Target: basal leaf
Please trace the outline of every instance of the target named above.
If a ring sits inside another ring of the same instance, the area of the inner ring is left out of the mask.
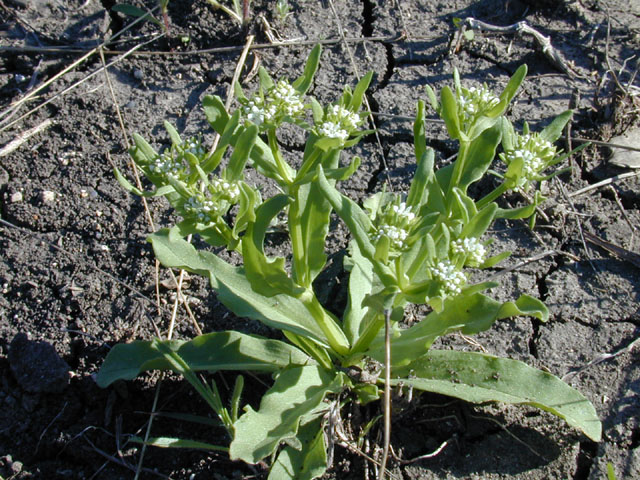
[[[582,394],[551,374],[534,368],[515,360],[500,358],[485,354],[472,352],[446,351],[439,350],[431,352],[406,366],[393,370],[394,377],[411,377],[392,380],[392,384],[404,383],[418,389],[450,396],[474,403],[480,403],[497,401],[512,404],[524,404],[533,406],[549,412],[563,419],[570,425],[577,428],[594,441],[600,441],[602,427],[594,407]]]
[[[155,340],[178,354],[187,365],[194,371],[246,370],[271,372],[280,370],[290,365],[303,365],[314,362],[309,357],[295,347],[282,341],[253,336],[234,331],[220,331],[199,336],[190,341],[169,340],[165,341]],[[103,389],[117,380],[130,380],[148,370],[168,370],[172,367],[161,351],[154,347],[154,341],[136,341],[126,344],[117,344],[109,352],[97,375],[96,382]]]
[[[153,246],[155,255],[163,265],[169,268],[178,268],[209,277],[212,286],[218,294],[218,299],[239,317],[246,317],[258,320],[274,328],[291,331],[300,335],[311,337],[322,345],[327,345],[326,337],[305,306],[298,299],[285,295],[277,295],[269,298],[254,292],[241,267],[234,267],[210,252],[196,250],[194,246],[164,228],[150,236],[149,240]]]
[[[274,453],[282,441],[296,439],[301,417],[310,413],[319,407],[328,393],[338,393],[342,388],[344,380],[343,375],[328,371],[316,366],[305,366],[287,369],[280,374],[273,385],[262,398],[258,412],[247,406],[245,412],[235,424],[235,435],[230,447],[230,457],[234,460],[240,459],[248,463],[255,463]]]
[[[311,480],[320,477],[326,471],[327,465],[327,460],[322,418],[317,418],[312,421],[300,426],[297,435],[301,448],[297,449],[291,446],[286,446],[279,454],[271,469],[268,480]]]

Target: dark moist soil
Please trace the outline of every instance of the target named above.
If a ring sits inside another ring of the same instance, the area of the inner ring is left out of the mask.
[[[640,1],[517,1],[290,1],[291,15],[283,22],[275,16],[272,1],[254,1],[251,22],[245,31],[203,1],[172,0],[169,5],[170,33],[123,58],[107,50],[109,85],[96,52],[15,108],[11,106],[73,64],[82,55],[133,21],[108,9],[115,1],[1,0],[0,5],[0,122],[2,146],[46,121],[43,130],[0,156],[0,474],[4,478],[132,478],[141,450],[128,440],[131,435],[144,435],[160,375],[149,375],[102,390],[93,379],[111,345],[153,337],[156,327],[166,334],[174,292],[165,269],[158,272],[160,308],[155,302],[156,266],[145,237],[151,230],[141,200],[122,191],[112,175],[112,162],[128,173],[126,144],[115,109],[119,107],[127,134],[138,132],[158,147],[168,142],[161,125],[165,118],[187,135],[202,133],[205,143],[213,139],[199,104],[206,93],[225,97],[247,33],[255,34],[257,44],[268,44],[261,16],[288,45],[252,50],[241,76],[247,90],[255,89],[251,65],[263,65],[276,77],[297,77],[315,40],[328,40],[312,92],[322,103],[334,100],[342,87],[371,69],[376,73],[368,96],[373,111],[411,118],[427,84],[437,90],[450,83],[454,66],[466,84],[486,84],[499,91],[518,66],[526,62],[530,74],[509,115],[518,126],[526,119],[537,129],[568,108],[576,109],[570,135],[606,141],[639,123],[638,50],[640,43]],[[514,251],[507,267],[544,252],[550,253],[503,276],[495,295],[505,301],[525,292],[543,299],[553,314],[546,325],[528,318],[504,321],[473,340],[454,335],[439,341],[438,347],[485,351],[522,360],[564,378],[593,402],[604,424],[604,439],[597,445],[542,411],[498,405],[475,406],[434,396],[398,397],[391,441],[397,458],[390,463],[397,479],[496,478],[602,480],[610,461],[619,479],[640,478],[640,371],[638,350],[640,267],[584,240],[589,233],[628,251],[638,251],[639,200],[637,176],[572,197],[572,192],[626,171],[608,164],[608,149],[592,145],[571,160],[572,171],[545,185],[548,201],[533,233],[522,222],[501,222],[495,227],[496,249]],[[364,164],[343,190],[358,201],[389,181],[396,190],[406,189],[414,169],[410,121],[381,115],[376,119],[379,141],[372,135],[344,156],[360,155]],[[230,462],[223,454],[146,449],[141,478],[267,478],[266,466]],[[203,332],[233,328],[268,336],[278,335],[261,324],[229,315],[201,278],[191,278],[185,293]],[[453,20],[470,16],[500,26],[524,20],[548,37],[569,66],[570,75],[551,62],[528,35],[477,32],[473,41],[459,42]],[[157,412],[210,415],[205,405],[180,378],[166,377],[157,397]],[[222,431],[156,415],[151,434],[195,438],[218,444],[228,442]],[[373,468],[362,457],[336,446],[336,459],[326,478],[373,478]],[[113,40],[106,49],[123,52],[150,40],[161,31],[154,23],[140,23]],[[443,160],[456,150],[431,111],[427,139]],[[380,413],[378,404],[343,412],[346,422],[356,428]],[[155,227],[171,224],[172,217],[162,201],[148,202]],[[247,377],[247,401],[256,405],[267,379]],[[305,138],[294,130],[281,138],[291,155],[300,155]],[[323,290],[328,308],[339,308],[345,294],[337,284]],[[175,337],[191,338],[196,330],[180,308]],[[330,245],[336,250],[347,244],[344,227],[338,223]],[[375,455],[380,431],[375,427],[361,448]],[[341,255],[333,255],[326,279],[342,276]],[[440,454],[414,462],[406,461],[434,451],[444,444]],[[232,385],[232,376],[215,376],[219,386]],[[360,40],[341,43],[340,36]]]

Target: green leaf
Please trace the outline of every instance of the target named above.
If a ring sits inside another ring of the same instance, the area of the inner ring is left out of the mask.
[[[157,19],[149,12],[141,9],[132,5],[126,4],[117,4],[112,7],[112,10],[116,12],[122,13],[129,16],[143,18],[148,21],[152,22],[159,26],[163,27],[163,24]]]
[[[445,300],[443,309],[439,312],[434,311],[429,314],[417,324],[401,332],[399,336],[392,339],[392,365],[397,366],[405,365],[425,354],[437,338],[453,331],[460,331],[465,334],[475,334],[490,328],[496,320],[513,316],[524,315],[533,316],[543,321],[548,320],[548,311],[542,302],[524,294],[515,302],[501,303],[485,295],[475,292],[472,286],[470,294],[463,294]],[[372,345],[371,350],[368,354],[377,360],[384,361],[384,345],[382,339],[378,338]],[[482,284],[479,288],[487,288]]]
[[[274,83],[271,77],[268,72],[264,67],[260,66],[258,71],[260,84],[262,91],[266,91],[274,87]]]
[[[375,248],[371,243],[368,236],[368,232],[373,228],[370,220],[366,213],[353,201],[336,190],[327,180],[321,167],[318,167],[318,185],[335,211],[346,224],[357,243],[359,248],[363,255],[371,261],[377,274],[385,285],[395,285],[395,278],[390,270],[387,266],[375,261]]]
[[[292,296],[298,296],[304,292],[304,288],[298,287],[285,270],[285,257],[277,257],[269,260],[264,254],[263,247],[265,233],[272,220],[289,202],[289,198],[282,194],[273,197],[262,204],[256,211],[256,222],[248,225],[246,232],[242,239],[242,251],[245,267],[246,275],[255,293],[269,297],[281,294]]]
[[[567,110],[561,114],[556,117],[551,123],[540,132],[540,138],[548,141],[552,143],[558,140],[562,134],[563,131],[568,122],[571,120],[573,114],[573,110]]]
[[[200,450],[228,452],[230,448],[215,445],[204,442],[186,439],[167,437],[151,437],[146,440],[136,436],[130,438],[131,442],[162,448],[198,449]]]
[[[349,104],[347,108],[353,112],[358,112],[362,104],[365,93],[372,79],[373,75],[373,71],[370,71],[361,78],[357,84],[355,88]]]
[[[251,151],[255,145],[258,133],[258,127],[254,125],[250,125],[241,133],[235,143],[235,147],[226,170],[226,179],[232,181],[236,181],[242,178],[244,168],[249,158]]]
[[[501,138],[501,130],[498,126],[494,126],[485,130],[477,137],[472,141],[466,156],[466,160],[458,187],[465,192],[469,185],[481,179],[484,175],[495,157],[496,150]]]
[[[274,372],[293,364],[304,365],[313,362],[310,358],[294,346],[283,342],[245,334],[235,331],[220,331],[199,336],[190,341],[169,340],[165,341],[136,341],[126,344],[117,344],[109,352],[97,375],[96,383],[104,389],[116,380],[131,380],[148,370],[173,370],[164,353],[154,346],[154,342],[161,344],[176,352],[193,371],[245,370]]]
[[[165,121],[164,126],[168,133],[170,137],[172,144],[176,146],[180,146],[183,142],[180,136],[177,131],[169,122]]]
[[[351,254],[350,257],[345,257],[345,269],[350,270],[348,294],[348,299],[344,317],[344,331],[351,344],[355,344],[362,331],[361,324],[365,314],[368,308],[363,306],[362,304],[366,296],[370,294],[374,283],[373,270],[373,265],[361,254],[357,245],[355,242],[351,242],[350,247]]]
[[[526,64],[522,64],[515,72],[510,79],[507,85],[500,96],[500,102],[487,113],[487,116],[494,118],[503,114],[512,100],[515,96],[526,76],[527,72],[527,68]]]
[[[208,122],[214,130],[220,134],[223,132],[229,119],[229,116],[225,109],[224,102],[217,96],[206,95],[203,100],[203,108]]]
[[[565,420],[568,424],[581,430],[587,437],[597,442],[601,440],[601,425],[594,407],[582,394],[549,373],[538,370],[519,361],[500,358],[481,353],[449,351],[433,351],[408,365],[394,370],[394,376],[411,377],[392,380],[393,386],[402,383],[418,389],[450,396],[474,403],[480,403],[497,401],[510,404],[522,404],[534,406],[551,413]]]
[[[244,182],[240,181],[239,184],[240,196],[238,204],[238,209],[234,225],[232,230],[234,238],[238,238],[239,233],[246,229],[248,224],[254,222],[256,217],[255,210],[255,205],[260,203],[260,197],[258,192]]]
[[[286,446],[279,454],[271,469],[268,479],[275,480],[283,480],[287,479],[296,480],[311,480],[320,477],[325,473],[327,466],[327,461],[323,430],[322,426],[323,422],[323,418],[317,418],[312,421],[300,426],[298,431],[297,438],[301,444],[301,448],[297,449],[291,446]]]
[[[292,87],[302,95],[306,93],[312,85],[313,79],[318,67],[322,50],[321,45],[317,44],[311,51],[307,59],[303,73],[299,78],[294,81]]]
[[[453,139],[460,139],[461,135],[459,118],[458,113],[458,107],[455,96],[449,87],[445,86],[441,92],[441,109],[440,114],[446,125],[449,136]]]
[[[327,340],[323,332],[300,300],[286,295],[279,295],[269,298],[254,292],[241,267],[233,267],[212,253],[204,251],[197,251],[193,245],[164,228],[150,236],[149,240],[152,244],[156,256],[163,265],[169,268],[178,268],[209,277],[212,286],[218,294],[218,299],[237,316],[251,318],[260,321],[273,328],[292,331],[297,334],[315,339],[320,344],[326,346]]]
[[[428,85],[425,87],[427,96],[429,100],[430,104],[435,111],[438,111],[440,107],[437,97],[433,89]]]
[[[498,207],[496,203],[490,203],[471,218],[469,222],[465,226],[460,234],[460,238],[480,238],[486,231],[492,223],[495,217]]]
[[[242,460],[248,463],[256,463],[275,452],[281,442],[296,440],[301,417],[312,412],[320,406],[328,393],[338,393],[342,388],[344,381],[344,374],[324,370],[316,366],[306,366],[287,369],[280,374],[273,385],[262,398],[259,410],[255,411],[248,405],[245,412],[235,424],[235,435],[230,447],[230,456],[232,460]]]

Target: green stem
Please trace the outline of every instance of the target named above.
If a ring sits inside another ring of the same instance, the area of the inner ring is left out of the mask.
[[[350,346],[346,336],[338,324],[326,310],[322,306],[317,299],[312,289],[309,288],[299,297],[307,310],[312,316],[327,338],[329,345],[334,352],[340,356],[346,356],[349,352]]]
[[[287,186],[291,185],[292,181],[291,175],[292,169],[283,159],[279,148],[275,129],[269,129],[267,133],[268,138],[269,146],[274,158],[280,176],[283,181]],[[281,185],[284,187],[286,185]]]
[[[479,211],[490,203],[498,198],[509,189],[507,182],[503,182],[503,183],[477,202],[476,206]]]
[[[455,186],[459,185],[465,165],[466,161],[467,154],[470,142],[460,140],[460,146],[448,187],[446,196],[447,208],[450,209],[453,197],[452,191]]]
[[[319,162],[321,158],[322,150],[315,148],[314,149],[308,158],[304,162],[297,174],[295,179],[294,184],[300,183],[307,173],[311,171]]]
[[[294,192],[290,192],[295,200],[290,204],[288,218],[289,233],[292,245],[293,277],[294,281],[299,285],[305,288],[310,288],[311,284],[306,256],[314,253],[312,252],[305,252],[305,247],[300,216],[301,216],[300,208],[301,208],[298,196],[298,188],[296,187]]]

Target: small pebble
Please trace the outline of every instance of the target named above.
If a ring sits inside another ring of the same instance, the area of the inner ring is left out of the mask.
[[[41,201],[44,203],[49,203],[54,201],[55,199],[55,193],[51,191],[47,190],[45,190],[41,192]]]
[[[17,192],[12,193],[10,197],[10,202],[13,203],[19,203],[23,201],[23,196],[22,192],[17,191]]]
[[[143,76],[144,76],[142,70],[135,68],[133,71],[133,75],[136,80],[142,80]]]

